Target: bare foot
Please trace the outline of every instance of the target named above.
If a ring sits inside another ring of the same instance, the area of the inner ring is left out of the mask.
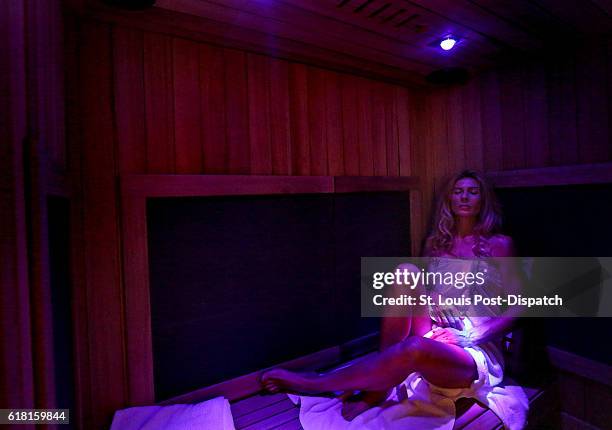
[[[270,393],[287,392],[315,394],[321,390],[317,389],[314,377],[312,377],[317,375],[295,372],[283,369],[273,369],[266,372],[261,376],[261,384],[264,389]]]
[[[348,421],[352,421],[356,417],[367,410],[375,406],[382,404],[387,398],[391,391],[371,391],[369,392],[364,392],[354,398],[349,398],[344,401],[341,411],[342,416]]]

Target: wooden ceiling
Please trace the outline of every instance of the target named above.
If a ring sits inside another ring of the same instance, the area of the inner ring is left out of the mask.
[[[495,66],[509,59],[540,52],[544,49],[570,43],[582,37],[602,36],[608,38],[612,33],[612,1],[605,0],[307,0],[157,0],[153,11],[145,12],[151,16],[188,28],[191,33],[206,34],[216,42],[299,61],[312,62],[333,68],[356,71],[404,83],[423,84],[427,75],[435,70],[451,67],[463,67],[472,72]],[[461,39],[453,50],[446,52],[438,48],[438,42],[449,33]]]

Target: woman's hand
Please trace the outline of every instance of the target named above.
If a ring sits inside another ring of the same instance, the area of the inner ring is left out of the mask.
[[[449,327],[445,328],[439,328],[435,330],[432,334],[430,338],[444,343],[456,345],[462,347],[466,347],[473,346],[473,342],[470,335],[470,331],[462,330],[464,331],[459,330]]]

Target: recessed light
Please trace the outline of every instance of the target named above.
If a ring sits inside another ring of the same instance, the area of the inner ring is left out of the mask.
[[[442,49],[446,51],[450,50],[456,45],[457,41],[456,39],[450,36],[447,36],[447,37],[440,41],[439,45]]]

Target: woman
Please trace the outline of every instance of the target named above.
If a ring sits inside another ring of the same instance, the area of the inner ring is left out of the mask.
[[[500,383],[503,375],[501,354],[496,341],[512,329],[513,317],[480,317],[466,318],[451,309],[439,309],[432,305],[425,316],[418,312],[404,318],[382,318],[380,353],[337,371],[321,375],[303,374],[281,369],[274,369],[264,373],[261,379],[262,386],[270,392],[287,391],[314,393],[343,391],[342,415],[349,421],[367,409],[383,402],[392,389],[414,372],[418,372],[429,384],[447,390],[457,397],[474,397],[468,391],[484,385],[492,386]],[[440,200],[432,234],[427,238],[424,254],[440,262],[482,261],[484,257],[513,257],[512,239],[499,233],[501,218],[493,191],[477,172],[466,170],[455,176],[449,183]],[[503,283],[505,292],[515,292],[520,282],[517,270],[511,263],[496,259],[487,272],[491,283],[498,287]],[[401,268],[419,271],[416,266],[405,264]],[[351,395],[357,391],[361,394],[356,398]]]

